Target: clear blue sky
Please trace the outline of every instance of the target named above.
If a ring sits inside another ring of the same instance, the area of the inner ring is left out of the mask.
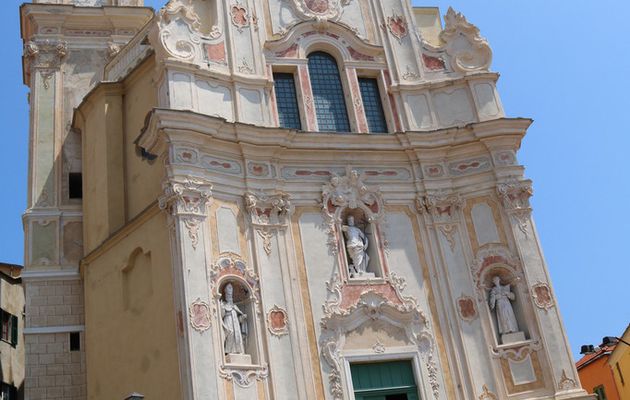
[[[479,27],[492,46],[494,53],[493,70],[502,73],[499,88],[507,115],[514,117],[530,117],[535,121],[523,143],[518,159],[526,168],[526,175],[534,181],[534,215],[570,340],[576,355],[581,344],[598,344],[603,335],[621,335],[630,320],[630,267],[624,251],[630,247],[630,176],[628,172],[630,136],[627,122],[630,111],[630,46],[627,17],[630,13],[630,2],[617,0],[581,1],[430,0],[426,4],[414,0],[414,5],[439,6],[443,15],[450,4]],[[3,144],[0,148],[0,169],[4,186],[0,210],[0,261],[21,263],[23,259],[23,234],[21,218],[26,202],[28,139],[27,89],[22,85],[21,64],[22,45],[19,32],[19,0],[4,0],[1,30],[4,62],[0,65],[1,111],[4,125]],[[164,4],[165,0],[146,0],[146,4],[155,8]]]

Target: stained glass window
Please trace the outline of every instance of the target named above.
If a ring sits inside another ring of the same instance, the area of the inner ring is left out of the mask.
[[[368,123],[369,131],[372,133],[387,133],[387,126],[384,114],[377,81],[376,79],[368,78],[359,78],[359,84],[366,118]]]
[[[302,129],[298,105],[297,100],[295,82],[293,74],[289,73],[274,73],[275,94],[276,98],[280,127],[300,130]]]
[[[334,58],[328,54],[323,52],[314,52],[309,55],[308,60],[309,71],[314,103],[319,129],[319,131],[350,132],[350,128],[343,89],[337,64]]]

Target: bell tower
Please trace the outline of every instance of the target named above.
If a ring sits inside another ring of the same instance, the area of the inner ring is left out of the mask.
[[[49,398],[84,399],[86,395],[83,286],[79,271],[79,262],[83,256],[82,209],[82,162],[80,134],[70,129],[73,110],[81,100],[102,78],[104,66],[135,34],[153,15],[153,10],[143,7],[143,0],[34,0],[34,4],[22,4],[21,9],[21,35],[24,43],[23,66],[24,84],[29,87],[30,122],[29,177],[27,209],[23,217],[25,237],[25,250],[23,278],[26,296],[25,342],[26,346],[26,370],[30,372],[25,383],[25,398]]]

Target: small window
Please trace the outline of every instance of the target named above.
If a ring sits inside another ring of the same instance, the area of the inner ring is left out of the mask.
[[[342,84],[337,64],[334,58],[329,54],[322,52],[314,52],[308,56],[308,64],[314,104],[318,121],[319,131],[326,132],[350,132],[350,127]]]
[[[603,385],[599,385],[601,386],[598,386],[593,389],[593,393],[597,395],[597,399],[600,400],[607,400],[607,399]]]
[[[622,386],[625,386],[625,382],[620,366],[618,362],[616,362],[616,368],[619,375]]]
[[[295,81],[293,74],[289,73],[273,73],[276,100],[280,127],[285,128],[301,130],[302,129],[297,99]]]
[[[385,118],[379,90],[377,80],[370,78],[359,78],[359,85],[366,117],[370,133],[387,133],[387,126]]]
[[[80,351],[80,332],[71,332],[70,335],[70,351]]]
[[[2,325],[1,332],[1,339],[9,343],[14,347],[16,347],[18,340],[18,331],[17,333],[18,325],[17,317],[3,310],[0,310],[0,317]]]
[[[82,173],[69,173],[68,180],[69,178],[69,199],[82,199]]]

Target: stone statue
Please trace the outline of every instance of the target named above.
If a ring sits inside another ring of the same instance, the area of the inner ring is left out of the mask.
[[[489,303],[492,310],[496,308],[496,312],[499,332],[502,335],[519,332],[519,330],[517,322],[511,303],[515,298],[515,294],[511,292],[509,284],[505,285],[501,285],[501,281],[499,276],[495,276],[493,279],[494,286],[490,291],[490,296]]]
[[[368,265],[369,257],[367,253],[368,244],[368,240],[364,232],[359,228],[355,226],[354,217],[352,216],[348,216],[347,221],[347,225],[343,225],[342,229],[345,234],[346,240],[346,248],[349,255],[352,260],[353,264],[349,266],[350,277],[353,277],[357,275],[361,276],[366,274]]]
[[[229,282],[224,288],[225,301],[221,301],[221,309],[222,323],[225,335],[224,352],[227,354],[245,354],[243,336],[247,335],[246,322],[247,315],[243,313],[233,301],[233,285]]]

